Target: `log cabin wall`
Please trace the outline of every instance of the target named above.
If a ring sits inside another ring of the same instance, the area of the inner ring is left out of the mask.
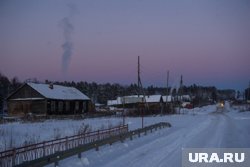
[[[90,107],[91,101],[89,100],[76,100],[50,99],[45,97],[27,84],[26,84],[21,87],[15,92],[7,98],[8,113],[14,116],[19,115],[21,116],[26,115],[30,113],[40,115],[66,115],[83,114],[88,112],[92,108]]]

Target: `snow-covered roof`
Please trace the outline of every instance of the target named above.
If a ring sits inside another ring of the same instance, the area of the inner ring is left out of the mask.
[[[170,95],[166,96],[162,96],[163,102],[171,102],[173,99],[174,98]]]
[[[43,100],[45,98],[18,98],[14,99],[10,99],[16,101],[29,100]]]
[[[139,98],[138,95],[131,95],[129,96],[117,97],[117,99],[115,100],[108,100],[107,103],[108,106],[116,105],[120,105],[124,103],[125,104],[131,104],[141,102],[143,101],[143,95],[139,95]]]
[[[108,106],[118,105],[122,104],[120,101],[116,100],[108,100],[107,103]]]
[[[129,96],[117,97],[117,99],[115,100],[108,100],[107,103],[108,106],[116,105],[120,105],[124,103],[125,104],[130,104],[144,102],[144,97],[143,95],[139,95],[139,98],[138,95],[131,95]],[[145,96],[145,101],[148,103],[157,103],[161,101],[161,97],[163,96],[159,95],[151,95],[149,96]]]
[[[181,97],[184,99],[191,100],[191,99],[190,95],[182,95]]]
[[[49,84],[35,83],[27,83],[27,84],[38,92],[46,98],[52,99],[69,100],[91,100],[87,96],[75,88],[73,87],[69,87],[58,85],[53,85],[53,89],[52,87],[51,89]]]
[[[145,99],[147,103],[159,103],[161,101],[161,97],[163,96],[159,95],[151,95],[149,96],[145,96]]]

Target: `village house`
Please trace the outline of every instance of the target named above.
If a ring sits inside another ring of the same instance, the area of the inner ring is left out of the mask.
[[[163,102],[166,103],[170,103],[174,101],[174,97],[171,95],[167,95],[169,96],[162,96]]]
[[[73,87],[69,87],[58,85],[49,84],[35,83],[26,83],[23,85],[8,97],[7,99],[8,115],[15,115],[22,116],[30,113],[38,115],[63,115],[63,114],[67,115],[80,114],[87,113],[91,111],[91,103],[90,98],[75,88]]]
[[[161,95],[148,95],[144,97],[143,95],[131,95],[129,96],[117,97],[117,99],[115,100],[108,100],[107,103],[111,110],[120,108],[133,109],[137,110],[140,108],[147,108],[149,113],[156,113],[161,111],[163,106],[163,100]],[[117,108],[114,108],[115,107]]]

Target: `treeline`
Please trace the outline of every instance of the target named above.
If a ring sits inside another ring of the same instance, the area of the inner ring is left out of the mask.
[[[96,103],[106,104],[107,100],[116,99],[116,97],[120,96],[133,95],[138,94],[138,88],[136,84],[132,84],[124,86],[116,83],[112,84],[110,83],[102,84],[98,84],[94,82],[90,83],[81,81],[82,82],[76,82],[72,81],[72,82],[65,81],[63,82],[52,82],[55,84],[74,87],[78,89],[89,97],[90,97],[93,102]],[[208,100],[215,101],[219,98],[234,98],[235,94],[235,90],[228,90],[218,91],[214,86],[209,87],[199,86],[194,84],[190,86],[185,86],[181,89],[173,89],[169,88],[168,90],[165,88],[161,87],[149,86],[143,90],[146,95],[151,95],[158,94],[165,95],[171,92],[174,95],[178,93],[184,94],[188,94],[196,98],[194,99],[200,101],[202,100],[206,101]],[[17,77],[10,79],[2,74],[0,72],[0,109],[2,109],[4,104],[4,99],[10,94],[23,84]],[[39,82],[36,78],[31,80],[27,80],[26,82],[30,81],[35,82]],[[50,83],[52,81],[46,80],[42,83]]]
[[[65,81],[63,82],[54,82],[54,84],[62,85],[67,86],[71,86],[76,88],[85,94],[89,97],[90,97],[93,102],[96,103],[106,104],[107,100],[111,100],[115,99],[119,96],[137,95],[139,91],[139,94],[142,94],[142,91],[140,91],[139,90],[137,85],[135,84],[125,85],[121,85],[116,83],[112,84],[110,83],[102,84],[98,84],[94,82],[90,83],[81,81],[82,82],[76,82],[72,81],[72,82]],[[152,95],[157,94],[166,95],[171,93],[172,95],[183,94],[188,94],[194,96],[198,100],[202,100],[206,101],[210,99],[211,100],[216,101],[217,99],[217,89],[214,87],[208,87],[198,86],[194,84],[195,85],[187,86],[183,86],[182,90],[178,89],[174,88],[174,89],[169,88],[169,89],[161,87],[157,87],[152,85],[147,87],[143,89],[143,91],[146,95]],[[46,80],[45,83],[49,84],[52,81]]]
[[[8,95],[14,91],[19,87],[23,84],[18,80],[18,78],[17,77],[11,78],[13,79],[8,79],[7,77],[0,73],[0,112],[4,107],[4,101]]]

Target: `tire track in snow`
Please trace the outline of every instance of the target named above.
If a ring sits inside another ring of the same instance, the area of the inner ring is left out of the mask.
[[[145,143],[139,147],[132,149],[126,154],[119,157],[111,162],[107,164],[104,165],[107,166],[119,166],[123,167],[128,166],[134,167],[132,166],[142,166],[146,167],[159,166],[165,166],[167,165],[172,166],[172,164],[181,163],[180,158],[181,160],[181,150],[183,146],[185,139],[189,139],[195,136],[196,136],[203,131],[206,127],[210,125],[211,119],[206,119],[197,126],[196,124],[190,124],[190,126],[181,128],[169,134],[165,130],[163,135],[158,138],[154,140],[151,140],[146,143]],[[120,164],[120,162],[125,162],[126,160],[130,160],[125,164]]]

